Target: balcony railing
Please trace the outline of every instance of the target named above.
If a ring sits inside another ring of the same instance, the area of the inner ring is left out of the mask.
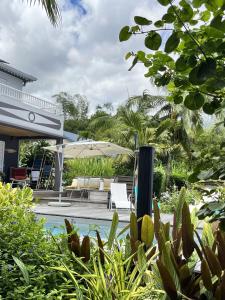
[[[59,104],[55,104],[39,98],[29,94],[16,89],[4,84],[0,83],[0,96],[2,95],[19,101],[22,103],[24,103],[36,108],[41,109],[57,116],[62,115],[62,106]]]

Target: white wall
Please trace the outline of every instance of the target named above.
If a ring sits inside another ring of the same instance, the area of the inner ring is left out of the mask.
[[[2,83],[6,85],[8,85],[19,90],[22,90],[23,86],[23,81],[20,79],[8,74],[1,71],[0,72],[0,83]]]

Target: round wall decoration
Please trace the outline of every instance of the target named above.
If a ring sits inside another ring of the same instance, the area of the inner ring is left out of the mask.
[[[28,118],[31,123],[33,123],[35,120],[35,114],[33,112],[29,112]]]

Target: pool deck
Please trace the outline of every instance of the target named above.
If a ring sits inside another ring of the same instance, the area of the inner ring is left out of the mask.
[[[78,202],[72,203],[71,207],[64,207],[48,206],[48,202],[42,202],[36,204],[33,210],[36,214],[45,215],[61,216],[86,219],[97,220],[111,221],[115,210],[110,210],[105,207],[99,206],[95,204],[89,203],[84,203]],[[128,223],[130,214],[129,210],[123,210],[119,209],[118,212],[120,222]],[[161,214],[161,219],[163,223],[170,222],[171,226],[173,221],[173,216],[170,214]]]

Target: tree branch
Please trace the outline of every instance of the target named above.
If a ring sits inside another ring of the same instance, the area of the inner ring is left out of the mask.
[[[190,32],[188,28],[179,15],[173,5],[171,0],[169,0],[170,5],[174,12],[177,17],[181,23],[182,25],[185,29],[185,30],[194,43],[197,45],[200,51],[207,60],[207,57],[204,51],[201,46],[198,42],[193,36]]]

